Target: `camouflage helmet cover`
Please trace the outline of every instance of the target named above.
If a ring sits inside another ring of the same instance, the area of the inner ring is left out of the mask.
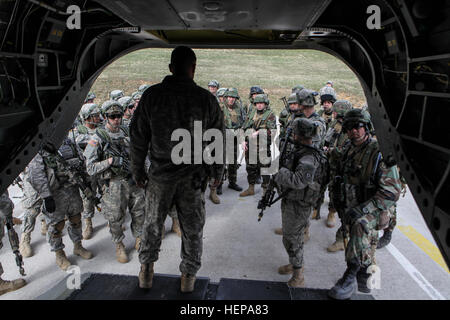
[[[92,100],[96,98],[96,96],[94,92],[89,92],[87,96],[86,97],[84,102],[86,103],[88,100]]]
[[[220,87],[219,82],[216,80],[211,80],[208,84],[208,86],[210,86],[218,88]]]
[[[235,88],[228,88],[224,94],[224,97],[233,97],[237,99],[239,99],[239,97],[238,90]]]
[[[322,104],[326,101],[330,101],[331,103],[335,103],[336,99],[336,95],[335,91],[332,87],[326,86],[320,89],[320,96],[321,104]]]
[[[123,114],[123,109],[121,105],[118,101],[110,100],[108,100],[103,103],[101,107],[101,111],[102,115],[113,114]]]
[[[139,100],[140,100],[142,96],[142,92],[138,91],[134,92],[133,92],[131,96],[131,97],[134,101]]]
[[[332,111],[337,113],[337,116],[343,118],[345,115],[347,111],[352,110],[353,107],[352,106],[351,102],[347,100],[338,100],[333,104],[332,109]]]
[[[314,107],[317,103],[315,99],[315,95],[316,96],[319,94],[317,92],[309,89],[307,89],[306,88],[296,93],[300,105],[307,107]]]
[[[134,107],[134,101],[132,97],[129,96],[125,96],[118,99],[118,103],[122,106],[122,109],[125,110],[130,107]]]
[[[87,103],[83,105],[80,112],[82,119],[85,120],[91,116],[93,114],[99,114],[100,112],[100,110],[97,104],[93,103]]]
[[[144,85],[139,86],[138,91],[142,93],[148,88],[151,86],[147,84],[142,84]]]
[[[219,88],[216,94],[218,98],[219,97],[224,96],[224,95],[227,90],[227,88],[222,88],[224,87],[220,88]]]
[[[110,92],[110,99],[113,100],[117,101],[120,98],[124,96],[124,94],[122,90],[114,90]]]
[[[360,109],[355,108],[350,110],[345,113],[343,125],[344,128],[349,128],[355,123],[362,123],[366,125],[369,130],[371,126],[370,115],[369,113]]]
[[[296,93],[292,93],[288,98],[288,104],[298,104],[298,100],[297,95]]]
[[[303,85],[297,85],[293,87],[291,92],[294,93],[295,93],[299,92],[305,88]]]
[[[313,122],[313,121],[306,118],[296,118],[294,128],[294,132],[296,135],[301,136],[306,138],[310,138],[314,137],[317,133],[318,127],[317,123]]]
[[[269,100],[267,95],[265,94],[257,94],[253,99],[253,104],[260,103],[266,103],[264,104],[269,105]]]

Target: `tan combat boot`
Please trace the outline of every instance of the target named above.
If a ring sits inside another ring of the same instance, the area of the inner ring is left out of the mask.
[[[21,234],[21,237],[19,246],[19,250],[22,256],[28,258],[26,257],[31,257],[33,254],[32,249],[30,243],[31,240],[30,235],[31,237],[30,233],[25,232]]]
[[[335,241],[331,246],[330,245],[327,249],[328,252],[335,252],[339,251],[344,250],[344,244],[343,240],[337,240],[339,241]]]
[[[243,191],[239,196],[242,197],[253,195],[255,194],[254,189],[254,184],[250,184],[247,190]]]
[[[304,234],[304,243],[308,242],[310,238],[309,226],[307,227],[306,228]]]
[[[276,228],[274,231],[275,234],[279,235],[283,235],[282,228]]]
[[[41,235],[46,236],[47,232],[48,232],[48,228],[46,223],[45,220],[41,220]]]
[[[116,244],[116,258],[118,262],[123,263],[127,263],[128,261],[128,257],[125,250],[124,244],[121,242],[117,243]]]
[[[335,218],[336,210],[332,209],[330,209],[329,212],[326,222],[327,227],[332,228],[335,226],[336,220]]]
[[[138,278],[139,280],[139,287],[144,289],[148,289],[152,288],[152,281],[154,273],[153,267],[153,263],[149,263],[151,264],[141,264],[141,267]]]
[[[93,254],[89,251],[85,249],[82,245],[81,241],[74,243],[74,245],[73,254],[81,257],[87,260],[92,258],[93,256]]]
[[[25,286],[26,285],[26,281],[23,279],[16,279],[11,281],[5,280],[4,280],[0,278],[0,295],[2,295],[8,292],[14,291],[19,289]]]
[[[291,278],[287,283],[289,287],[298,288],[303,287],[304,285],[304,281],[303,268],[298,268],[300,269],[293,269],[293,274]]]
[[[310,219],[315,220],[313,219],[317,219],[318,210],[317,209],[313,209],[313,212],[310,218]]]
[[[85,229],[82,234],[84,240],[91,239],[93,233],[93,229],[92,220],[91,218],[86,218],[85,221]]]
[[[278,273],[284,275],[293,273],[293,266],[292,264],[289,264],[281,266],[278,268]]]
[[[69,260],[67,258],[63,249],[61,249],[55,252],[56,258],[56,263],[62,270],[66,271],[71,264]]]
[[[18,218],[14,217],[13,218],[13,225],[20,225],[22,224],[22,220]]]
[[[210,191],[210,193],[209,197],[211,201],[215,204],[220,204],[220,200],[218,196],[217,195],[217,189],[215,188],[211,188]]]
[[[187,273],[182,273],[181,278],[181,286],[180,288],[182,293],[189,293],[194,291],[194,288],[196,277],[195,275],[185,274]]]
[[[139,237],[137,237],[135,241],[135,250],[138,251],[139,251],[139,249],[141,242],[141,238]]]
[[[172,226],[171,230],[177,234],[177,236],[181,237],[181,231],[179,223],[179,220],[177,218],[173,218],[172,221]]]

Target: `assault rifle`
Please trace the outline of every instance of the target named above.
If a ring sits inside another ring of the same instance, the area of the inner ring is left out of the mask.
[[[12,250],[15,255],[15,257],[16,263],[19,268],[19,271],[22,276],[26,276],[23,266],[24,265],[23,260],[23,258],[19,250],[19,241],[18,236],[16,232],[13,227],[13,222],[11,217],[7,217],[9,218],[6,218],[6,224],[8,232],[8,236],[11,247]]]
[[[130,166],[128,156],[124,156],[124,154],[110,143],[108,141],[105,145],[104,149],[105,151],[108,150],[108,153],[113,156],[122,158],[122,166],[127,172],[131,172],[130,170]]]
[[[289,105],[286,97],[285,96],[279,99],[282,100],[284,104],[285,108],[288,112],[290,112]]]
[[[283,192],[274,200],[275,194],[275,185],[274,178],[275,177],[271,176],[267,189],[262,198],[258,203],[257,208],[261,210],[258,216],[258,222],[262,219],[264,212],[266,208],[271,206],[279,200],[288,194],[292,190],[288,189]],[[280,162],[284,161],[287,143],[292,131],[292,127],[289,127],[286,132],[285,139],[282,148],[281,147],[279,158]]]
[[[343,187],[343,177],[337,174],[334,178],[333,182],[332,203],[337,212],[339,217],[341,221],[344,221],[345,207],[345,197]],[[342,223],[341,229],[343,238],[344,248],[347,249],[347,238],[348,232],[346,224]]]

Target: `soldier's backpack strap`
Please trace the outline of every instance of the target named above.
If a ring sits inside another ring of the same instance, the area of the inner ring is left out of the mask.
[[[111,143],[111,139],[109,135],[108,134],[105,129],[101,128],[97,128],[96,130],[96,134],[100,137],[102,141],[102,145],[104,145],[108,143]]]
[[[257,109],[253,108],[252,109],[247,120],[244,125],[243,128],[245,130],[252,127],[253,125],[253,121],[254,123],[253,119],[256,112],[256,110]]]

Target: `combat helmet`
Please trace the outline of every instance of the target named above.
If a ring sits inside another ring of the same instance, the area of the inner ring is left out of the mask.
[[[80,113],[82,120],[84,121],[92,115],[96,114],[100,114],[100,110],[97,104],[93,103],[87,103],[82,106]]]
[[[260,103],[266,103],[264,104],[269,105],[269,99],[267,95],[265,94],[257,94],[253,99],[253,104]]]
[[[106,116],[110,114],[122,114],[123,116],[123,109],[121,105],[118,101],[110,100],[108,100],[103,103],[101,107],[101,114],[104,116]]]
[[[94,92],[89,92],[84,101],[86,103],[88,102],[86,101],[92,100],[96,98],[96,96]]]
[[[298,100],[297,95],[296,93],[292,93],[288,98],[287,101],[289,106],[289,104],[298,104]]]
[[[237,99],[239,99],[239,97],[238,90],[235,88],[228,88],[224,94],[224,97],[233,97]]]
[[[249,94],[249,98],[251,99],[253,94],[264,94],[264,93],[263,89],[259,86],[252,86],[250,89]]]
[[[337,115],[336,118],[344,118],[346,112],[353,109],[351,102],[347,100],[338,100],[333,104],[332,108],[332,112],[336,112]]]
[[[208,83],[208,87],[210,86],[214,87],[219,88],[220,86],[219,82],[216,80],[212,80]]]
[[[133,92],[131,96],[131,97],[134,101],[139,100],[140,100],[142,96],[142,92],[138,91],[134,92]]]
[[[147,84],[142,84],[144,85],[139,86],[138,91],[142,93],[148,88],[151,86]]]
[[[368,131],[372,130],[371,124],[370,115],[369,113],[360,109],[355,108],[350,110],[345,113],[343,124],[343,129],[348,130],[355,126],[355,124],[360,123],[364,124],[366,128]]]
[[[297,85],[293,87],[291,92],[294,93],[295,93],[299,92],[305,88],[303,85]]]
[[[113,100],[117,101],[119,99],[124,96],[124,94],[122,90],[114,90],[110,92],[110,99]]]
[[[134,106],[134,101],[132,97],[128,96],[124,96],[124,97],[119,98],[117,102],[121,105],[123,110],[125,111],[128,108],[133,108]]]
[[[319,94],[317,92],[309,89],[307,89],[306,88],[295,94],[297,94],[298,102],[301,105],[307,107],[314,107],[317,103],[315,99],[315,95],[316,96]]]
[[[322,88],[321,87],[320,94],[319,92],[320,96],[321,105],[326,101],[330,101],[331,103],[335,103],[336,101],[336,95],[335,91],[332,87],[326,86]]]
[[[227,90],[227,88],[222,88],[224,87],[220,88],[219,88],[216,94],[217,97],[221,97],[224,96],[224,95]]]
[[[296,118],[294,124],[294,133],[299,136],[305,137],[306,138],[310,138],[314,137],[317,133],[318,128],[318,124],[309,119],[305,118]]]

